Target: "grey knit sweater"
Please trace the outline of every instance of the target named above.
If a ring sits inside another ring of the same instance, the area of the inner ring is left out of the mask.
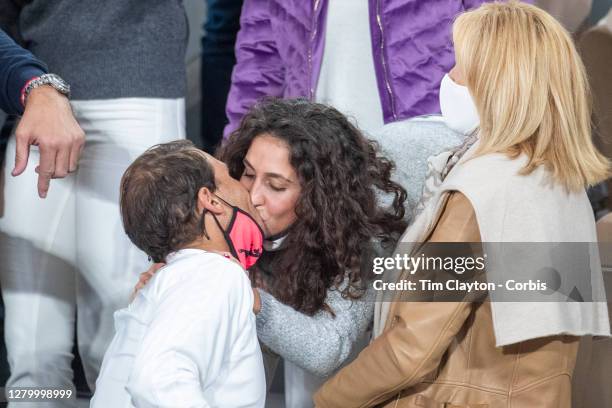
[[[185,53],[188,34],[188,25],[181,0],[21,0],[16,3],[24,3],[18,18],[18,27],[25,46],[39,58],[47,63],[50,71],[58,74],[71,84],[73,99],[82,100],[133,97],[177,98],[185,95]]]
[[[305,315],[282,303],[263,290],[259,290],[261,296],[262,308],[256,319],[258,336],[261,342],[271,350],[291,362],[320,377],[327,377],[343,364],[349,355],[357,339],[364,334],[372,321],[375,293],[371,291],[366,294],[363,299],[357,300],[345,299],[338,290],[329,289],[325,302],[335,312],[335,317],[323,310],[312,316]]]

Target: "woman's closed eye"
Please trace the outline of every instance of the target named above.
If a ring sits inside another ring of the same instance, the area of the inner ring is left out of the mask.
[[[287,187],[274,185],[274,183],[269,183],[270,188],[275,191],[279,192],[286,191],[287,189]]]

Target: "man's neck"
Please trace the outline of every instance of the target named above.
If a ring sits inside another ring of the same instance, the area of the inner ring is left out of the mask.
[[[230,250],[224,240],[221,244],[221,242],[214,242],[207,240],[198,240],[184,247],[186,248],[195,249],[200,249],[205,251],[214,252],[227,252]]]
[[[214,220],[211,220],[211,216],[207,215],[205,219],[205,230],[208,237],[202,236],[185,246],[184,248],[191,248],[214,252],[228,252],[229,248],[222,232]]]

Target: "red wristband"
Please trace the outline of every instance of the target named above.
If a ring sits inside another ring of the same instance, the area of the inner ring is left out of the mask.
[[[22,105],[25,109],[26,96],[25,92],[28,86],[35,80],[41,78],[38,76],[36,76],[27,81],[23,87],[22,87],[20,99]]]

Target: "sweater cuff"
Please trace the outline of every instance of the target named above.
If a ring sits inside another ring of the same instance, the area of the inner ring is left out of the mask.
[[[261,302],[261,307],[260,311],[256,316],[256,327],[258,333],[262,332],[267,322],[271,316],[272,311],[273,307],[273,303],[276,301],[274,297],[268,293],[263,290],[258,288],[257,290],[259,291]]]
[[[19,115],[23,114],[25,108],[22,102],[22,91],[24,90],[24,86],[32,79],[45,74],[45,72],[36,65],[16,68],[9,81],[8,94],[13,111],[18,113]]]

